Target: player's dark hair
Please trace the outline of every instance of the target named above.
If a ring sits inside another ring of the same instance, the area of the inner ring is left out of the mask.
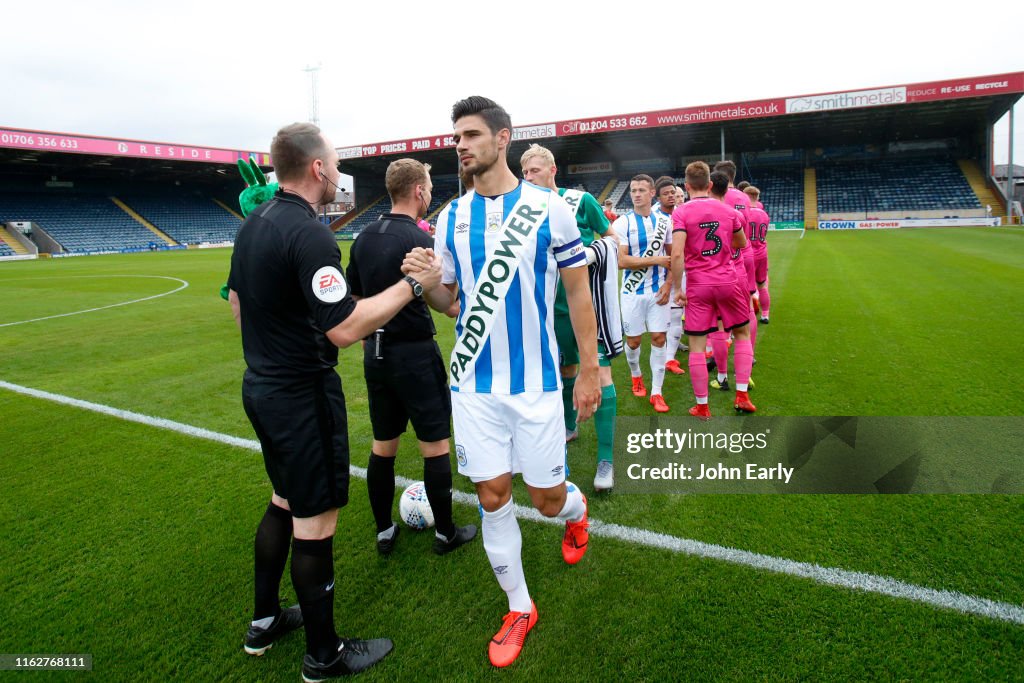
[[[659,196],[662,189],[669,186],[673,187],[674,192],[675,182],[674,178],[667,176],[661,176],[656,180],[654,184],[655,194]]]
[[[722,171],[727,175],[729,182],[733,182],[736,175],[736,166],[734,162],[730,160],[724,160],[716,163],[713,168],[713,171]]]
[[[724,197],[728,189],[730,178],[726,173],[720,170],[715,170],[710,174],[711,192],[715,197]]]
[[[493,135],[503,129],[513,130],[509,114],[498,104],[492,100],[481,96],[471,96],[455,103],[452,108],[451,120],[453,124],[463,117],[473,115],[481,115]]]
[[[653,189],[655,184],[654,179],[650,176],[646,174],[638,174],[632,177],[630,182],[646,182]]]
[[[748,187],[752,185],[747,181],[742,181],[736,185],[736,188],[742,191],[743,191]]]

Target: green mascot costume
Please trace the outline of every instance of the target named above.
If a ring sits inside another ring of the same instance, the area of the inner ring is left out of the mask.
[[[266,176],[251,157],[248,164],[241,159],[237,161],[238,168],[248,187],[239,194],[239,204],[243,217],[248,216],[252,211],[265,202],[270,200],[278,190],[278,183],[268,183]],[[227,302],[229,295],[228,285],[224,284],[220,291],[221,297]]]

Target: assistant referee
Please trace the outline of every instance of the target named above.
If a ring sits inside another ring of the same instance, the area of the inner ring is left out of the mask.
[[[436,525],[433,551],[443,555],[475,538],[477,531],[476,525],[455,526],[452,513],[452,477],[449,450],[451,403],[444,363],[434,338],[435,330],[432,317],[425,301],[418,296],[364,342],[364,368],[374,440],[366,473],[369,497],[377,528],[377,550],[383,555],[391,554],[400,527],[391,518],[395,494],[394,463],[401,435],[411,420],[424,461],[424,485]],[[347,274],[354,299],[378,294],[402,280],[401,266],[406,253],[417,247],[432,249],[434,241],[416,224],[430,206],[432,187],[428,166],[410,158],[393,161],[386,170],[385,183],[393,209],[362,230],[352,249]],[[456,317],[457,304],[444,313]]]
[[[333,625],[334,577],[333,542],[339,509],[348,501],[349,463],[346,410],[337,365],[337,347],[347,347],[377,329],[414,298],[413,290],[439,286],[440,264],[410,280],[399,281],[376,296],[356,303],[341,272],[340,253],[332,231],[316,220],[316,209],[334,199],[339,174],[337,152],[314,124],[296,123],[281,129],[272,142],[271,151],[280,189],[273,199],[253,210],[239,228],[231,260],[229,300],[241,330],[246,369],[243,384],[243,406],[261,443],[266,470],[274,491],[255,538],[255,607],[244,650],[259,656],[284,635],[304,624],[307,644],[302,675],[307,682],[362,671],[386,656],[393,646],[389,639],[357,640],[339,638]],[[278,590],[291,545],[291,577],[301,608],[280,608]]]

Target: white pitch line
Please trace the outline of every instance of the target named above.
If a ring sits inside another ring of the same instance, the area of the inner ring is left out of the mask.
[[[884,576],[828,567],[776,557],[591,519],[590,534],[643,546],[809,579],[821,584],[898,598],[973,615],[1024,625],[1024,607],[953,591],[931,589]],[[260,451],[258,440],[240,438],[181,423],[22,386],[0,380],[1,389],[118,418],[248,450]],[[517,518],[559,526],[563,523],[543,516],[533,508],[515,505]],[[473,506],[479,505],[475,495],[459,491],[452,491],[455,501]],[[367,470],[351,465],[351,474],[365,480]],[[404,488],[413,481],[399,475],[395,486]]]
[[[182,290],[190,286],[187,281],[168,276],[144,275],[106,275],[102,276],[65,276],[72,277],[110,278],[114,277],[137,278],[165,279],[178,282],[182,284],[174,290],[151,296],[104,306],[48,316],[32,319],[0,324],[0,328],[76,315],[118,307],[164,297]],[[43,278],[21,278],[25,279],[45,279]]]

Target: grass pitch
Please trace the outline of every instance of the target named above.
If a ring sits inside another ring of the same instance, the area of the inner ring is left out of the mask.
[[[598,538],[582,564],[569,568],[560,560],[558,528],[523,521],[525,571],[541,617],[520,661],[504,672],[490,670],[485,645],[507,607],[478,543],[443,559],[430,554],[430,534],[404,533],[392,558],[377,557],[364,482],[354,478],[351,504],[343,511],[336,541],[337,625],[344,635],[392,637],[397,650],[364,680],[594,679],[651,680],[866,678],[1007,680],[1024,678],[1024,627],[870,593],[819,585],[810,580]],[[93,673],[35,674],[39,677],[114,680],[297,680],[304,645],[300,633],[281,642],[261,658],[246,657],[240,647],[251,605],[251,543],[269,491],[259,454],[0,390],[0,514],[6,533],[0,536],[0,654],[92,653]],[[766,415],[1020,415],[1024,393],[1019,358],[1024,277],[1024,232],[1012,229],[924,229],[770,236],[772,323],[759,331],[753,400]],[[240,406],[241,348],[229,309],[217,295],[228,269],[228,250],[0,263],[0,325],[155,296],[181,286],[153,275],[186,280],[190,287],[160,299],[0,328],[0,380],[251,439],[253,435]],[[574,478],[589,495],[593,518],[783,558],[886,576],[922,586],[1024,605],[1024,503],[1014,496],[590,496],[595,454],[593,426],[587,423],[569,453]],[[359,349],[347,349],[338,363],[348,401],[352,464],[365,465],[371,440]],[[614,362],[620,415],[652,415],[647,401],[631,397],[624,359]],[[666,378],[666,398],[677,416],[693,402],[688,376]],[[398,474],[421,479],[421,461],[410,442],[399,453]],[[445,353],[452,343],[451,322],[438,319],[439,341]],[[712,391],[712,412],[728,413],[730,396]],[[458,504],[457,521],[472,522],[477,511]],[[455,487],[470,492],[468,482],[456,475]],[[283,600],[295,602],[286,577]]]

